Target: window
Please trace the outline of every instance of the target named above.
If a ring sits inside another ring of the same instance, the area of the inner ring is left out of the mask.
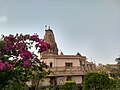
[[[72,68],[72,63],[65,63],[65,67],[68,68]]]
[[[80,62],[80,67],[82,65],[82,61],[78,61]]]
[[[50,63],[50,67],[53,67],[53,63],[51,61]]]

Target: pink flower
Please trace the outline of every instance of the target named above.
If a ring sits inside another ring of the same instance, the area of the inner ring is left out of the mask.
[[[46,49],[49,49],[50,47],[50,43],[49,45],[46,41],[44,44],[44,45]]]
[[[9,64],[7,61],[5,63],[6,65]]]
[[[20,42],[21,43],[17,42],[14,47],[14,48],[18,50],[19,49],[24,49],[25,47],[25,45],[24,44]]]
[[[25,60],[24,63],[23,67],[24,66],[25,67],[30,67],[31,65],[30,61],[29,60]]]
[[[0,70],[3,70],[4,68],[4,62],[3,64],[1,59],[0,62]]]
[[[36,49],[39,47],[39,43],[35,45]]]
[[[0,65],[2,62],[2,60],[0,60]]]
[[[6,61],[4,64],[1,59],[0,62],[0,70],[7,69],[8,67],[8,69],[13,65],[10,64],[8,64],[10,63]]]
[[[6,41],[14,41],[15,39],[15,37],[11,35],[9,36],[7,36],[3,39]]]
[[[10,68],[12,65],[11,64],[7,64],[7,68]]]
[[[30,59],[32,56],[31,52],[30,52],[26,50],[21,50],[20,56],[24,59]]]
[[[25,34],[27,35],[23,36],[24,41],[25,40],[29,39],[29,35]]]
[[[30,36],[30,40],[32,40],[38,42],[39,42],[40,39],[39,38],[37,34],[33,34],[35,35]]]
[[[17,38],[18,41],[21,41],[22,39],[19,35]]]
[[[50,48],[50,44],[46,43],[48,42],[43,42],[43,44],[42,42],[40,46],[39,44],[40,52],[40,53],[44,51],[45,51]]]
[[[4,64],[0,64],[0,70],[3,70],[4,68]]]
[[[4,48],[5,48],[6,52],[8,52],[12,49],[14,44],[10,42],[7,42],[7,43]]]
[[[34,46],[37,48],[39,48],[39,52],[42,53],[44,51],[45,51],[50,48],[50,44],[48,44],[48,43],[43,41],[43,39],[42,41],[40,38],[39,43],[38,43]]]
[[[4,69],[9,68],[13,65],[9,64],[10,63],[6,61],[4,64]]]
[[[0,70],[7,69],[8,67],[8,69],[13,65],[10,64],[8,64],[10,63],[6,61],[4,64],[1,59],[0,62]]]

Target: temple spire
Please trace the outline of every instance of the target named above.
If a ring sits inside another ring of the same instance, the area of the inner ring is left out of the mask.
[[[55,40],[54,34],[52,30],[50,29],[50,25],[47,29],[45,29],[44,41],[49,43],[51,48],[48,50],[42,53],[45,54],[53,54],[58,55],[58,51],[57,44]],[[47,27],[46,25],[45,27]]]

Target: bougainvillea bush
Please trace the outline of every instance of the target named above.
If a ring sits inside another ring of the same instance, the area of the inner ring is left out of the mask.
[[[40,61],[40,58],[34,53],[29,50],[33,47],[35,47],[37,51],[38,49],[38,53],[40,53],[50,48],[50,45],[46,42],[43,41],[45,40],[40,39],[38,35],[37,34],[31,35],[25,34],[27,35],[19,34],[15,34],[17,35],[12,35],[6,36],[2,35],[2,37],[0,41],[0,90],[6,87],[6,88],[10,86],[10,85],[15,83],[16,85],[24,87],[25,84],[26,86],[26,81],[33,80],[31,79],[35,80],[35,79],[39,80],[49,73],[47,70],[47,65],[43,62],[45,61]],[[20,90],[20,88],[18,87],[19,89],[17,90]]]

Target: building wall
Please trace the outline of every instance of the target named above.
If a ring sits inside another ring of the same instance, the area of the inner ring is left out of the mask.
[[[57,77],[56,81],[57,79],[57,85],[64,85],[65,82],[67,78],[67,76],[63,76],[61,77]],[[77,85],[78,84],[81,84],[82,82],[82,76],[72,76],[72,81],[75,81]],[[50,84],[49,80],[50,82],[50,78],[44,78],[44,82],[41,84],[44,86],[49,86]]]
[[[73,67],[81,65],[79,64],[79,60],[77,59],[58,59],[60,60],[56,60],[56,66],[60,67],[64,67],[65,65],[65,63],[72,63],[73,65]]]
[[[73,75],[72,80],[76,82],[76,84],[81,84],[82,82],[82,76],[74,76]]]
[[[50,64],[51,61],[53,63],[53,67],[65,67],[65,63],[73,63],[73,67],[80,66],[79,59],[59,59],[49,58],[51,59],[46,59],[45,61],[47,65],[51,65]]]
[[[49,80],[50,82],[50,78],[45,78],[43,79],[44,81],[42,83],[43,86],[49,86],[50,84]]]
[[[57,77],[57,84],[59,85],[63,85],[65,82],[67,77],[63,77],[65,76],[61,77]]]

